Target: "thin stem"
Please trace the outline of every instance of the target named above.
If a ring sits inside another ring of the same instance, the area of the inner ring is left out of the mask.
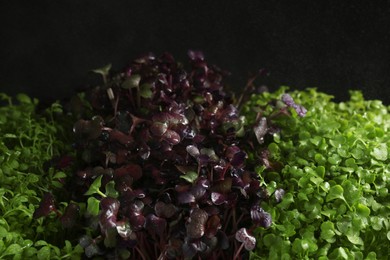
[[[230,219],[232,215],[232,213],[231,209],[227,215],[227,211],[230,209],[226,209],[225,213],[224,216],[225,214],[224,222],[225,224],[224,231],[226,234],[226,230],[228,226]]]
[[[233,258],[235,260],[239,259],[239,255],[243,248],[244,247],[244,243],[242,243],[238,249],[236,253]]]
[[[233,230],[236,231],[237,229],[236,214],[236,210],[235,209],[231,209],[233,210]]]
[[[98,189],[96,192],[96,193],[105,198],[106,197],[108,196],[102,192]]]
[[[148,260],[148,259],[143,253],[141,249],[137,246],[135,248],[136,250],[140,255],[143,260]]]

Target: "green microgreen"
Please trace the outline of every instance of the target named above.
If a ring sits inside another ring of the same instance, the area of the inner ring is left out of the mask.
[[[24,94],[18,94],[15,99],[0,93],[1,102],[6,105],[0,107],[0,259],[55,259],[78,258],[84,250],[77,243],[77,239],[71,242],[65,239],[63,230],[59,223],[54,218],[64,210],[60,205],[46,220],[33,218],[36,208],[41,201],[44,193],[59,190],[61,193],[64,188],[64,181],[68,176],[66,172],[55,165],[56,158],[60,158],[69,148],[66,143],[67,129],[66,118],[59,103],[54,103],[43,111],[37,111],[38,100],[31,98]]]
[[[289,116],[273,117],[273,123],[279,126],[281,130],[271,138],[268,149],[272,161],[282,164],[277,185],[286,192],[281,202],[276,205],[265,201],[262,207],[272,214],[274,223],[269,230],[258,228],[255,233],[260,238],[255,253],[251,254],[251,259],[385,259],[389,256],[390,230],[390,197],[388,191],[390,187],[390,160],[388,151],[390,146],[390,117],[389,108],[377,100],[369,101],[365,100],[359,91],[350,91],[351,99],[346,102],[336,103],[332,101],[332,96],[321,93],[312,88],[305,91],[295,91],[290,94],[295,101],[308,109],[306,117],[299,117],[293,113]],[[253,111],[263,111],[264,116],[273,112],[265,106],[279,99],[287,89],[282,87],[278,92],[253,95],[243,109],[249,119],[254,122]],[[266,169],[259,173],[268,183],[273,177],[274,169]]]

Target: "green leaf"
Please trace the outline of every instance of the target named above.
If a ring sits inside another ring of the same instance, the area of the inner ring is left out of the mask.
[[[38,251],[37,256],[38,260],[48,260],[50,259],[51,251],[50,247],[49,246],[45,246],[43,247]]]
[[[69,240],[65,240],[65,250],[67,254],[70,254],[72,251],[72,246]]]
[[[343,247],[339,247],[332,251],[332,252],[329,256],[330,259],[343,259],[347,260],[349,259],[347,253]]]
[[[3,256],[12,255],[16,255],[21,253],[23,249],[22,248],[19,244],[11,244],[11,245],[7,247],[7,248],[3,254]]]
[[[19,138],[14,134],[7,133],[2,136],[4,138]]]
[[[53,179],[57,179],[66,178],[67,176],[65,172],[59,171],[61,172],[57,172],[53,177]]]
[[[29,248],[25,248],[23,251],[23,256],[26,257],[31,257],[33,260],[33,256],[35,256],[37,254],[38,250],[34,247],[27,247]]]
[[[275,235],[271,233],[272,234],[268,234],[264,236],[263,241],[263,242],[266,247],[270,247],[274,245],[275,245],[276,237]]]
[[[26,104],[31,104],[32,102],[31,98],[25,94],[21,93],[19,94],[17,94],[16,99],[20,102]]]
[[[87,192],[84,193],[84,195],[91,195],[97,193],[102,193],[100,192],[101,182],[103,175],[101,175],[97,177],[93,182],[87,191]]]
[[[152,86],[149,84],[144,84],[140,86],[140,96],[144,98],[152,98],[153,94],[152,90],[151,89]]]
[[[326,201],[328,202],[337,199],[345,200],[343,194],[344,190],[342,186],[338,185],[335,185],[330,188],[328,193],[326,197]]]
[[[346,235],[348,240],[353,244],[358,245],[363,245],[364,243],[362,239],[359,235],[359,232],[353,231],[355,230],[350,229],[347,233]]]
[[[189,183],[193,183],[198,177],[198,173],[194,171],[189,171],[179,177],[181,178],[189,182]]]
[[[370,214],[370,210],[366,205],[359,203],[356,206],[356,210],[357,214],[361,216],[362,217],[368,217]]]
[[[378,160],[383,161],[387,160],[388,156],[388,151],[386,143],[382,143],[375,147],[371,153],[371,154],[374,158]]]
[[[278,204],[277,205],[278,208],[283,208],[287,209],[288,208],[290,204],[294,202],[294,198],[292,194],[290,193],[286,193],[281,202]]]
[[[5,238],[7,236],[8,232],[4,227],[0,226],[0,239]]]
[[[92,70],[92,72],[99,74],[100,74],[104,77],[108,76],[109,74],[110,69],[111,71],[112,64],[108,64],[100,68]]]
[[[97,199],[93,197],[89,197],[87,201],[87,210],[88,214],[92,215],[93,216],[97,216],[99,214],[100,204],[100,200]]]
[[[330,243],[334,243],[336,240],[334,236],[335,236],[334,228],[335,229],[333,222],[328,221],[321,223],[321,238],[325,240]]]
[[[43,240],[38,240],[40,241],[35,242],[34,246],[36,247],[45,246],[49,244],[47,242]]]
[[[135,74],[125,79],[125,80],[121,85],[121,87],[125,89],[137,88],[139,87],[140,79],[141,81],[141,76],[137,74]]]
[[[118,191],[115,188],[115,183],[112,179],[112,181],[108,182],[105,187],[105,193],[108,197],[117,198],[119,195]]]

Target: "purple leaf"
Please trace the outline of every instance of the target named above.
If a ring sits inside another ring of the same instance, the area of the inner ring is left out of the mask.
[[[102,124],[101,120],[85,120],[81,119],[75,123],[73,129],[73,131],[78,137],[88,139],[95,139],[99,137],[102,131]]]
[[[293,99],[289,94],[286,93],[282,95],[282,101],[289,107],[290,107],[294,108],[298,115],[298,116],[303,117],[306,115],[307,111],[304,107],[295,103]]]
[[[207,189],[202,185],[198,184],[194,186],[191,189],[191,193],[195,198],[197,200],[201,199],[206,193]]]
[[[211,238],[215,236],[220,228],[221,228],[221,224],[220,217],[217,215],[212,215],[208,220],[205,226],[205,233],[206,237]]]
[[[202,61],[204,60],[204,56],[202,52],[201,51],[189,50],[188,53],[189,58],[193,61]]]
[[[204,234],[206,221],[207,223],[208,216],[207,212],[201,209],[197,208],[193,209],[190,215],[190,217],[187,221],[187,234],[190,239],[196,239],[201,238]]]
[[[256,225],[261,226],[265,228],[269,228],[271,226],[272,222],[271,215],[267,212],[266,212],[258,205],[254,205],[253,207],[252,205],[251,212],[250,210],[252,220]]]
[[[226,178],[220,181],[216,182],[212,188],[213,191],[215,192],[222,193],[222,194],[230,192],[232,187],[232,181],[233,181],[231,177],[226,177]]]
[[[134,231],[139,231],[143,229],[145,225],[146,221],[146,219],[143,215],[136,213],[134,214],[132,214],[129,218],[129,222],[131,226]]]
[[[165,218],[170,218],[177,213],[177,208],[171,203],[167,204],[161,201],[160,201],[156,203],[154,208],[157,216]]]
[[[135,234],[133,232],[129,223],[125,221],[119,221],[118,223],[117,221],[116,229],[119,236],[125,239],[130,239],[134,240],[137,238]]]
[[[285,193],[286,192],[282,189],[276,189],[274,193],[275,199],[277,203],[281,202]]]
[[[241,150],[238,146],[232,145],[234,146],[229,146],[226,150],[225,155],[229,160],[230,161],[232,160],[236,153],[240,152]]]
[[[135,181],[141,178],[143,174],[142,172],[142,168],[139,165],[130,163],[119,168],[115,169],[115,178],[120,178],[127,175],[131,176]]]
[[[245,249],[249,251],[253,250],[255,248],[256,244],[256,240],[253,235],[249,235],[246,228],[241,228],[236,232],[235,237],[238,241],[244,243]]]
[[[283,94],[281,99],[287,106],[291,107],[295,105],[295,103],[293,99],[289,94],[285,93],[286,94]]]
[[[176,132],[172,130],[167,130],[163,135],[163,137],[168,143],[172,145],[176,145],[180,143],[181,139],[180,135]]]
[[[200,153],[197,147],[193,145],[189,145],[186,147],[186,151],[192,156],[196,158],[200,155]]]
[[[105,197],[107,198],[103,198],[100,202],[101,209],[101,213],[99,217],[99,223],[102,229],[103,230],[107,231],[109,228],[114,227],[116,226],[117,216],[119,209],[120,205],[119,201],[115,199],[110,197]]]
[[[216,192],[212,192],[211,194],[211,198],[212,202],[216,205],[221,205],[225,203],[227,203],[227,199],[226,196],[220,193]]]
[[[253,129],[257,140],[259,144],[263,144],[264,142],[264,137],[268,131],[267,120],[265,117],[262,117],[259,121],[254,127]]]
[[[150,128],[151,133],[156,136],[163,136],[165,134],[168,129],[168,124],[165,122],[159,122],[155,121],[157,122],[153,122]]]
[[[37,218],[44,217],[48,216],[52,211],[56,211],[54,196],[50,193],[49,194],[48,192],[44,194],[43,198],[40,203],[38,208],[35,211],[33,215],[33,218]]]
[[[74,226],[78,219],[79,215],[80,208],[77,204],[73,203],[70,203],[66,208],[64,213],[61,217],[60,219],[61,223],[64,228],[70,228]]]
[[[196,201],[195,198],[195,196],[191,193],[187,191],[186,192],[182,192],[178,193],[177,199],[179,204],[187,204],[192,203]]]
[[[246,152],[240,151],[236,153],[235,153],[233,157],[230,162],[233,167],[238,168],[242,168],[244,165],[245,160],[247,156]]]
[[[129,207],[131,214],[135,213],[140,214],[144,208],[144,203],[140,200],[134,200],[132,203],[131,202]]]
[[[155,233],[160,236],[162,236],[166,229],[167,223],[167,221],[163,218],[157,217],[157,216],[153,214],[149,214],[146,218],[146,221],[145,226],[148,230],[151,233]]]

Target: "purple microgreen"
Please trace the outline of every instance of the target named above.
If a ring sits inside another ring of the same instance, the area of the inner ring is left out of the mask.
[[[235,237],[238,241],[243,243],[245,247],[246,250],[250,251],[254,249],[256,245],[256,241],[255,237],[249,234],[246,228],[241,228],[236,232]]]
[[[298,115],[298,116],[303,117],[306,115],[307,111],[307,109],[302,106],[295,103],[293,99],[289,94],[286,93],[282,95],[282,101],[289,107],[290,107],[294,108]]]
[[[188,145],[186,148],[186,150],[189,154],[195,158],[196,158],[200,155],[200,151],[199,150],[196,146],[192,145]]]
[[[260,177],[254,173],[254,165],[270,162],[268,156],[261,156],[262,147],[254,152],[256,140],[249,140],[256,135],[258,144],[272,128],[266,115],[254,129],[255,135],[246,130],[246,120],[239,112],[230,93],[225,92],[223,80],[227,73],[215,66],[208,65],[202,52],[189,50],[189,69],[179,63],[168,53],[158,56],[147,54],[135,60],[116,76],[107,74],[104,86],[94,88],[91,92],[91,113],[99,116],[90,120],[85,116],[73,126],[85,170],[75,170],[77,182],[74,197],[85,193],[87,204],[86,224],[98,220],[98,227],[90,226],[91,234],[97,234],[100,238],[92,243],[101,246],[105,257],[119,256],[123,250],[130,250],[132,258],[147,259],[195,257],[206,259],[216,257],[227,259],[234,255],[238,257],[244,244],[239,249],[234,238],[239,227],[267,226],[268,220],[266,213],[251,208],[254,204],[267,199],[260,184]],[[109,88],[111,95],[107,96]]]
[[[264,137],[268,131],[267,120],[265,117],[262,117],[254,127],[253,129],[257,140],[259,144],[263,144],[264,142]]]
[[[271,216],[268,212],[266,212],[258,205],[253,205],[250,211],[252,220],[255,224],[261,226],[265,228],[269,228],[270,227],[272,223]]]
[[[60,218],[61,223],[64,228],[71,228],[75,225],[79,218],[80,206],[75,203],[70,203],[66,208],[64,213],[63,214]]]
[[[200,51],[193,50],[189,50],[188,53],[189,58],[193,61],[202,61],[204,60],[204,56],[202,52]]]
[[[52,193],[47,192],[47,193],[44,194],[43,198],[40,203],[38,208],[34,211],[33,218],[37,218],[44,217],[48,216],[51,212],[56,212],[55,201],[54,197]]]
[[[163,135],[163,137],[166,141],[172,145],[176,145],[180,143],[181,139],[180,135],[176,132],[168,129]]]
[[[170,218],[177,213],[177,208],[171,203],[167,204],[161,201],[160,201],[158,202],[157,202],[154,208],[155,211],[157,216],[165,218]]]
[[[227,199],[226,196],[221,193],[216,192],[212,192],[211,194],[211,198],[212,202],[216,205],[221,205],[225,203],[227,203]]]
[[[156,121],[151,125],[150,130],[153,135],[160,136],[164,135],[167,130],[168,130],[168,126],[167,122],[160,122]]]
[[[163,218],[157,216],[153,214],[149,214],[146,218],[146,222],[145,225],[146,229],[148,229],[150,233],[159,235],[161,237],[164,233],[167,225],[167,221]]]
[[[187,204],[195,202],[196,200],[194,195],[188,191],[186,191],[178,193],[177,198],[179,204]]]
[[[131,176],[134,181],[135,181],[141,178],[143,174],[142,172],[142,168],[139,165],[130,163],[119,168],[115,169],[115,174],[114,172],[115,178],[119,178],[123,176]]]
[[[201,238],[204,234],[205,230],[205,225],[207,221],[208,217],[208,213],[203,210],[198,208],[194,208],[196,209],[193,209],[190,215],[190,217],[187,221],[187,234],[190,239],[197,239]]]
[[[275,199],[277,203],[281,202],[283,198],[283,197],[285,194],[285,190],[283,189],[276,189],[274,193]]]

